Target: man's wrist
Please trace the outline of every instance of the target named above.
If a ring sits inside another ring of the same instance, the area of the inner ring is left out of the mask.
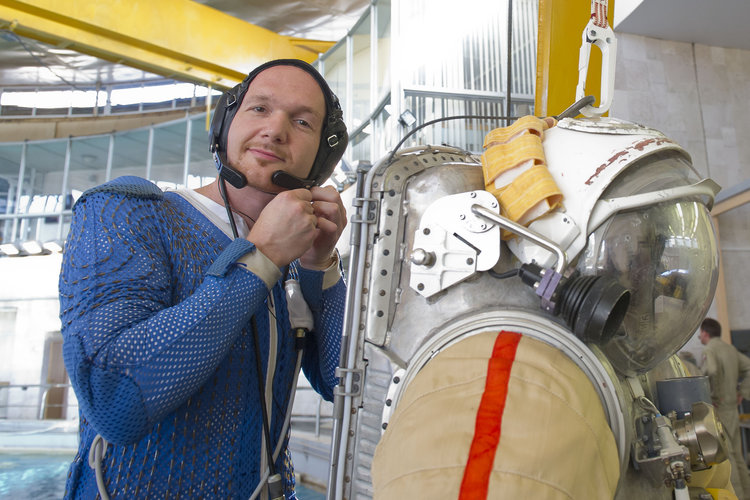
[[[311,270],[321,271],[325,271],[329,269],[338,263],[338,257],[336,251],[329,256],[327,260],[322,263],[311,263],[300,259],[300,263],[303,268]]]

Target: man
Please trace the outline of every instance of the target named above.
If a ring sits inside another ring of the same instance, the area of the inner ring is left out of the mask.
[[[750,358],[742,354],[733,346],[721,340],[721,324],[713,318],[705,318],[701,324],[699,339],[705,347],[703,354],[702,371],[709,379],[712,401],[728,438],[730,450],[729,456],[732,467],[731,482],[739,499],[750,499],[750,474],[742,452],[742,442],[739,425],[738,406],[742,399],[742,395],[748,395],[750,388]]]
[[[268,484],[269,497],[283,496],[294,499],[293,471],[287,447],[287,416],[296,378],[297,350],[289,319],[300,315],[288,309],[284,285],[287,277],[297,278],[312,315],[311,330],[303,340],[302,367],[312,386],[327,399],[332,400],[346,292],[334,246],[346,224],[346,211],[334,187],[317,187],[328,177],[344,151],[348,139],[336,97],[313,67],[299,60],[275,60],[257,67],[243,82],[223,95],[213,115],[209,140],[220,175],[212,184],[199,189],[163,193],[148,181],[132,177],[120,178],[86,192],[76,203],[60,279],[62,332],[66,367],[80,404],[80,446],[70,470],[66,491],[67,498],[155,498],[253,498]],[[274,174],[290,185],[303,185],[310,189],[284,189],[271,181]]]

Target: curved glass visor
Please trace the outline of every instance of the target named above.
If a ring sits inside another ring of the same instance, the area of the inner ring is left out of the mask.
[[[695,332],[712,301],[718,275],[718,249],[709,210],[702,200],[694,198],[661,201],[655,195],[653,204],[614,214],[602,223],[589,237],[586,249],[579,258],[577,268],[583,275],[608,275],[631,291],[630,306],[619,332],[602,350],[618,371],[630,375],[646,372],[677,351]],[[661,159],[661,164],[633,170],[640,175],[630,175],[609,195],[613,197],[652,192],[656,188],[673,187],[678,176],[671,175],[681,161]],[[675,184],[692,184],[694,180],[687,176]]]
[[[709,213],[705,206],[696,202],[675,202],[655,205],[639,211],[617,214],[590,236],[582,271],[591,274],[614,276],[620,283],[631,291],[630,305],[619,334],[602,349],[616,368],[626,374],[642,373],[651,369],[664,359],[673,354],[695,333],[696,326],[703,318],[712,300],[718,274],[718,252]]]

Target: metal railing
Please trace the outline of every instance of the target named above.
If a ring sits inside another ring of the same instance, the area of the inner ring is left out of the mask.
[[[23,413],[24,409],[34,409],[33,413],[29,411],[27,415],[34,415],[34,418],[20,418],[30,420],[44,420],[46,411],[51,409],[60,408],[63,415],[78,416],[78,403],[70,384],[0,384],[0,419],[8,419],[8,413],[10,409],[21,410],[19,414]],[[309,386],[299,386],[296,392],[301,393],[313,392],[317,399],[313,411],[292,411],[292,423],[314,422],[315,437],[320,436],[321,424],[326,421],[332,421],[332,415],[323,414],[324,399]],[[47,402],[47,397],[53,389],[64,389],[67,398],[63,396],[64,403],[53,403]],[[34,397],[22,393],[35,389],[37,393],[35,404],[28,401]]]
[[[9,384],[5,385],[0,385],[0,418],[7,419],[8,409],[24,409],[33,408],[36,419],[41,420],[45,419],[45,411],[51,409],[58,408],[63,410],[63,414],[67,413],[67,410],[73,410],[77,416],[78,405],[73,392],[67,390],[71,387],[70,384]],[[73,395],[72,401],[64,403],[48,403],[46,399],[52,389],[64,389],[66,395]],[[30,390],[36,389],[38,393],[35,404],[27,401],[31,398],[21,394],[20,397],[12,392],[17,391],[26,392]]]
[[[300,413],[298,409],[296,413],[293,408],[291,419],[292,424],[304,422],[313,422],[315,435],[316,437],[320,437],[321,423],[324,421],[333,422],[333,414],[327,415],[323,415],[322,411],[324,403],[324,399],[319,394],[315,393],[312,387],[306,386],[298,386],[296,396],[309,391],[314,393],[316,398],[315,411],[312,413]]]

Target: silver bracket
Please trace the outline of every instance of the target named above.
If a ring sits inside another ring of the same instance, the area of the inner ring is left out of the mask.
[[[377,223],[378,216],[379,200],[375,198],[357,197],[352,200],[352,207],[357,208],[362,207],[361,215],[357,212],[351,216],[351,223],[360,223],[373,224]]]
[[[334,396],[355,397],[360,396],[362,391],[360,382],[362,379],[363,373],[363,369],[351,369],[340,367],[335,368],[335,376],[343,382],[343,380],[347,373],[352,373],[352,387],[350,392],[346,392],[341,383],[334,388]]]
[[[477,216],[471,208],[476,205],[484,208],[491,213],[497,214],[500,210],[497,200],[491,193],[481,190],[445,196],[432,203],[423,214],[418,228],[415,233],[413,247],[410,257],[411,263],[410,286],[424,297],[429,297],[449,287],[466,279],[480,271],[488,270],[496,264],[500,256],[500,227]]]

